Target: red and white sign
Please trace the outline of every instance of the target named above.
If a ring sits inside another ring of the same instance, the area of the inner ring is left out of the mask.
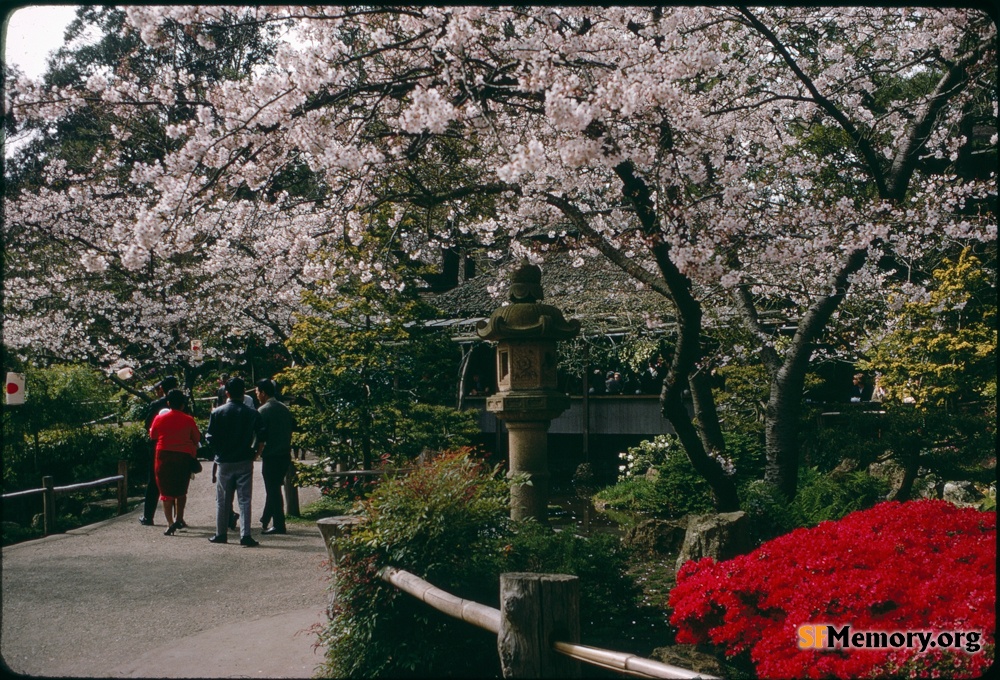
[[[20,405],[25,403],[25,397],[24,386],[25,382],[24,375],[18,373],[8,372],[6,375],[6,381],[5,396],[7,405]]]
[[[195,360],[200,360],[203,358],[202,349],[202,341],[199,339],[191,339],[191,348],[192,358]]]

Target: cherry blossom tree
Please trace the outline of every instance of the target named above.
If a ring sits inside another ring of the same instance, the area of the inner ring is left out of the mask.
[[[703,344],[703,317],[736,307],[757,339],[756,349],[772,375],[767,415],[768,478],[789,496],[795,493],[798,455],[796,436],[804,376],[817,342],[834,325],[844,297],[874,291],[896,262],[954,242],[995,241],[995,178],[974,162],[984,147],[996,146],[995,27],[987,15],[966,9],[670,7],[139,7],[127,8],[128,21],[149,48],[169,54],[183,35],[210,49],[235,13],[239,25],[272,26],[287,32],[271,60],[211,82],[181,62],[141,78],[127,69],[97,74],[81,87],[50,88],[18,80],[7,103],[20,119],[53,119],[97,103],[123,117],[180,104],[192,114],[164,126],[175,147],[160,158],[133,161],[114,154],[100,160],[128,179],[86,208],[70,198],[69,188],[20,195],[17,218],[47,224],[45,201],[62,201],[58,214],[74,238],[84,223],[62,218],[96,209],[107,221],[100,243],[75,243],[82,261],[135,273],[172,257],[188,276],[213,275],[230,281],[264,260],[272,273],[260,307],[236,284],[211,296],[211,313],[257,315],[295,309],[296,286],[335,279],[344,268],[369,276],[389,258],[426,259],[442,247],[467,239],[494,253],[545,259],[545,246],[535,248],[523,237],[543,226],[578,254],[577,265],[602,256],[671,302],[679,320],[676,349],[662,395],[663,408],[697,470],[709,480],[721,511],[737,508],[736,488],[725,471],[722,432],[706,377],[712,360]],[[781,307],[796,324],[788,342],[759,322],[764,307]],[[163,314],[195,315],[189,300],[162,302]],[[392,237],[365,248],[363,235],[377,225]],[[401,285],[384,265],[378,279],[386,288]],[[681,398],[689,389],[697,417],[691,420]],[[100,172],[79,182],[99,187]],[[66,296],[80,304],[84,288]]]

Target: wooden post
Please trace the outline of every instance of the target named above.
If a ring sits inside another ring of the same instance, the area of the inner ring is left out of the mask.
[[[47,536],[50,534],[55,522],[55,506],[54,481],[52,476],[43,476],[42,480],[43,492],[43,535]]]
[[[350,535],[353,530],[362,523],[362,517],[347,515],[317,519],[317,525],[323,537],[328,552],[331,574],[336,569],[338,564],[344,555],[334,544],[338,538]],[[330,586],[328,590],[328,617],[332,618],[337,597],[336,579],[332,576]]]
[[[127,512],[128,471],[128,464],[126,460],[118,460],[118,475],[122,475],[122,479],[118,481],[117,486],[118,514],[120,516]]]
[[[554,641],[579,643],[579,578],[571,575],[524,573],[502,573],[500,582],[501,622],[498,637],[498,649],[504,678],[580,678],[580,662],[553,651]]]
[[[290,463],[283,483],[283,488],[285,497],[286,513],[288,516],[301,517],[299,502],[298,489],[294,484],[295,472],[294,463]]]

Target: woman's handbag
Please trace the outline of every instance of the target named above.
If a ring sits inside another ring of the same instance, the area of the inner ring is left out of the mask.
[[[192,457],[190,464],[190,472],[193,474],[200,473],[203,469],[201,462],[197,460],[197,458]]]

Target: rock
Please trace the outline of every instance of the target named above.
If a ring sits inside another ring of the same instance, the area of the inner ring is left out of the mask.
[[[750,551],[751,547],[749,522],[744,511],[699,515],[693,515],[689,517],[686,533],[677,563],[678,570],[687,560],[712,557],[720,561],[725,560]]]
[[[889,459],[890,460],[877,461],[868,466],[868,473],[872,476],[887,480],[889,484],[889,488],[894,490],[899,488],[902,482],[904,475],[904,471],[901,465],[895,460]]]
[[[967,507],[972,506],[979,502],[982,498],[982,494],[977,490],[972,482],[966,481],[950,481],[944,483],[942,494],[943,499],[961,507]]]
[[[923,498],[938,499],[942,498],[944,482],[938,478],[935,474],[926,474],[918,477],[914,483],[912,497],[917,498]]]
[[[669,520],[647,519],[628,529],[622,537],[622,542],[628,547],[642,554],[671,554],[677,552],[684,540],[686,529],[686,520]]]
[[[722,663],[715,657],[707,653],[698,651],[694,645],[679,644],[670,646],[657,648],[652,651],[651,658],[666,664],[693,671],[700,674],[724,678],[725,670]]]

